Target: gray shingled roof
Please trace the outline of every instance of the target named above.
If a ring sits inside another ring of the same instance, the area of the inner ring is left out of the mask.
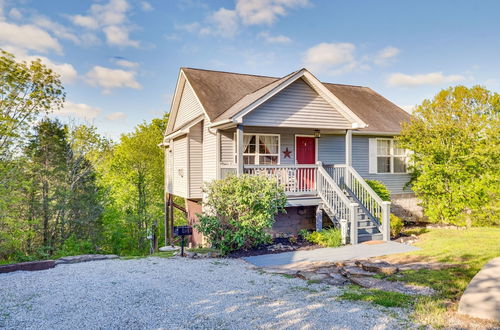
[[[295,72],[282,78],[215,71],[190,68],[182,68],[186,76],[212,122],[228,118],[239,112],[241,104],[251,103],[266,93]],[[406,112],[368,87],[323,83],[326,87],[369,126],[360,131],[396,133],[400,131],[402,122],[409,121],[410,115]]]

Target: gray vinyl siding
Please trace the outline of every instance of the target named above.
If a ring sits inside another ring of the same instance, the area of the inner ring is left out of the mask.
[[[405,188],[406,183],[410,180],[410,174],[369,174],[369,139],[377,136],[353,136],[352,142],[353,144],[353,154],[352,156],[353,166],[363,178],[367,179],[376,180],[383,182],[391,192],[393,194],[407,193],[412,191],[408,188]]]
[[[190,128],[188,138],[189,136],[189,194],[188,198],[202,198],[203,169],[203,149],[202,140],[203,126],[202,122],[201,122]]]
[[[187,197],[188,177],[188,139],[186,135],[173,140],[173,172],[172,176],[173,188],[173,194],[182,197]]]
[[[243,124],[254,126],[289,127],[311,128],[316,127],[336,129],[337,128],[351,128],[351,123],[319,95],[303,80],[300,79],[293,83],[252,111],[243,118]]]
[[[363,178],[382,181],[394,195],[406,192],[412,192],[408,188],[403,189],[411,177],[407,174],[369,174],[369,164],[368,141],[372,136],[353,136],[353,154],[352,156],[353,166]],[[295,164],[295,134],[310,135],[314,134],[314,130],[310,129],[296,129],[260,127],[244,127],[244,133],[265,133],[280,134],[280,164]],[[345,135],[335,134],[321,134],[318,144],[318,160],[326,164],[345,164]],[[234,141],[233,143],[234,130],[222,131],[221,138],[221,154],[221,159],[228,164],[234,164]],[[292,153],[290,158],[284,158],[283,152],[287,147]]]
[[[203,110],[197,99],[195,94],[189,83],[185,82],[179,106],[175,120],[174,126],[174,130],[175,130],[181,127],[185,124],[202,114],[203,114]]]
[[[295,134],[308,135],[314,135],[314,129],[295,129],[291,130],[287,128],[256,127],[244,127],[244,133],[257,133],[280,134],[280,164],[284,165],[291,164],[295,164]],[[226,164],[235,164],[234,155],[234,129],[231,130],[226,130],[221,132],[221,161]],[[289,158],[285,158],[283,151],[287,149],[292,152]]]
[[[345,164],[345,136],[343,135],[322,134],[319,139],[318,148],[318,160],[325,164],[329,165],[334,164]]]

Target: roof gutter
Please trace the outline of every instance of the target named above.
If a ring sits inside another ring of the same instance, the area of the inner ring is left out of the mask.
[[[233,123],[233,120],[231,119],[227,119],[220,121],[213,123],[207,126],[210,128],[217,127],[215,126],[220,126],[226,124]]]

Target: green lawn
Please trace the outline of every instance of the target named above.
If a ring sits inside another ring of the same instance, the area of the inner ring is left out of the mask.
[[[419,234],[419,240],[415,244],[420,250],[408,253],[388,256],[385,259],[391,262],[439,262],[453,265],[453,267],[440,270],[429,270],[407,271],[387,277],[388,280],[397,280],[419,285],[429,286],[435,290],[436,294],[430,297],[420,297],[416,299],[408,296],[389,294],[383,291],[354,288],[348,289],[341,298],[345,299],[369,301],[384,306],[411,306],[414,311],[413,316],[416,321],[438,327],[445,326],[450,314],[456,311],[458,301],[472,278],[492,258],[500,256],[500,228],[474,228],[470,229],[427,229],[412,230],[411,233]]]
[[[437,326],[445,325],[448,312],[455,311],[460,297],[475,274],[492,258],[500,256],[500,228],[472,228],[470,229],[437,229],[427,230],[419,235],[419,241],[414,245],[422,249],[413,252],[387,257],[389,261],[431,261],[457,265],[448,269],[434,270],[404,271],[402,277],[393,276],[388,279],[404,281],[410,283],[428,286],[436,290],[436,295],[432,297],[422,297],[415,302],[415,318],[421,322]]]

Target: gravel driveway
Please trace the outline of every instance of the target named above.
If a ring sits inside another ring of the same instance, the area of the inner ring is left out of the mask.
[[[336,300],[340,289],[320,284],[310,284],[300,279],[262,273],[240,260],[211,259],[197,260],[178,258],[146,258],[131,260],[112,260],[63,265],[44,271],[0,274],[0,327],[41,329],[110,328],[144,329],[213,328],[245,329],[256,328],[282,328],[318,329],[333,328],[368,329],[389,329],[412,326],[401,320],[407,319],[403,311],[379,308],[369,304]]]

